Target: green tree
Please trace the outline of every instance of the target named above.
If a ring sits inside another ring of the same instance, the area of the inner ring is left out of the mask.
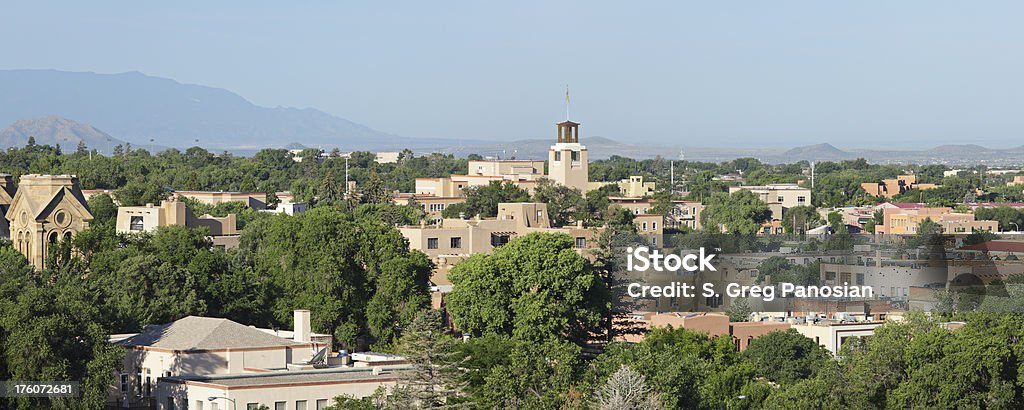
[[[362,190],[360,200],[362,203],[373,204],[392,204],[394,195],[384,184],[379,175],[375,172],[370,174],[369,179]]]
[[[746,298],[738,298],[733,300],[732,304],[729,307],[726,312],[730,318],[730,322],[745,322],[750,320],[750,316],[753,311],[749,303]]]
[[[518,187],[510,181],[491,181],[488,185],[465,188],[467,217],[472,217],[475,215],[479,215],[483,217],[495,217],[497,214],[497,208],[500,203],[524,202],[531,200],[527,191]]]
[[[559,184],[547,178],[543,178],[538,183],[534,190],[532,201],[547,204],[548,216],[552,226],[559,227],[567,225],[574,222],[585,208],[585,202],[579,190]]]
[[[744,359],[753,365],[757,375],[781,384],[791,384],[810,377],[830,360],[830,353],[812,340],[791,329],[787,331],[776,331],[752,340],[743,354]]]
[[[407,387],[410,394],[418,403],[418,408],[447,408],[450,400],[458,398],[462,390],[459,363],[454,360],[457,354],[455,347],[456,339],[444,332],[439,311],[423,310],[411,321],[399,341],[398,352],[410,362],[412,369],[402,375],[402,384]]]
[[[787,209],[782,224],[787,233],[803,233],[810,229],[816,228],[822,224],[822,219],[816,208],[812,206],[798,206]]]
[[[605,291],[590,262],[575,251],[572,238],[563,234],[531,233],[494,250],[491,255],[478,254],[457,263],[448,276],[455,289],[447,296],[447,306],[457,327],[467,334],[476,335],[487,333],[509,334],[517,339],[536,341],[560,337],[582,344],[599,329],[609,302]]]
[[[169,194],[162,185],[142,178],[136,178],[129,181],[122,187],[114,192],[114,197],[121,206],[141,206],[148,203],[159,204],[163,200],[168,198]]]
[[[701,214],[702,225],[713,230],[719,227],[724,231],[731,233],[748,235],[758,233],[762,223],[771,220],[771,212],[766,204],[753,193],[747,190],[741,190],[731,194],[717,193],[708,198],[705,208]]]

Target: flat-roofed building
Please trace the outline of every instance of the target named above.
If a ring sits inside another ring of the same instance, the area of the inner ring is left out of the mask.
[[[472,160],[468,161],[468,171],[467,175],[480,176],[503,176],[514,177],[524,179],[538,179],[544,176],[545,160],[504,160],[494,159],[492,160]]]
[[[954,212],[952,208],[944,207],[895,207],[883,208],[883,225],[875,226],[875,232],[880,234],[903,235],[910,235],[917,234],[919,225],[926,220],[930,220],[942,226],[944,234],[968,234],[975,231],[981,231],[998,232],[998,221],[982,221],[976,220],[974,214],[970,213]]]
[[[804,336],[813,340],[818,344],[824,347],[833,354],[837,354],[848,340],[853,337],[867,338],[873,336],[875,330],[884,323],[880,321],[868,322],[845,322],[833,320],[825,320],[817,322],[808,322],[794,325],[791,327]]]
[[[195,228],[206,227],[209,232],[209,236],[216,246],[222,246],[228,248],[238,247],[238,239],[237,220],[235,214],[229,214],[225,217],[214,217],[207,215],[195,217],[185,203],[175,200],[164,200],[158,207],[148,203],[144,206],[119,207],[116,222],[116,232],[122,233],[151,232],[159,227],[175,225],[180,225]]]
[[[189,197],[199,202],[215,206],[222,203],[229,202],[242,202],[254,210],[259,210],[266,209],[267,205],[267,194],[264,192],[239,192],[217,191],[172,191],[172,197]]]
[[[547,211],[547,205],[543,203],[501,203],[498,207],[496,219],[472,219],[445,218],[435,224],[429,225],[425,223],[418,226],[407,226],[398,228],[400,232],[409,242],[410,249],[422,251],[434,260],[436,267],[432,281],[436,284],[447,284],[446,272],[452,265],[465,257],[480,253],[489,253],[495,248],[508,243],[511,239],[535,232],[560,233],[573,237],[575,247],[581,251],[596,246],[595,237],[595,230],[578,225],[565,227],[551,227]]]
[[[730,194],[743,190],[750,191],[757,195],[759,199],[767,204],[779,204],[786,209],[799,206],[809,206],[812,204],[811,199],[811,190],[800,186],[796,184],[767,184],[769,185],[751,186],[734,186],[729,188]],[[777,219],[781,219],[781,215],[777,215]]]
[[[672,206],[667,216],[663,222],[664,228],[698,230],[701,228],[700,219],[700,215],[704,208],[700,201],[672,200],[671,203]],[[653,214],[656,201],[648,198],[609,197],[610,204],[627,209],[635,215]]]
[[[424,213],[424,219],[429,223],[434,224],[439,222],[443,219],[442,212],[449,206],[461,203],[465,203],[466,198],[462,196],[457,196],[443,197],[428,195],[404,194],[397,194],[394,198],[394,202],[399,205],[405,205],[418,204]]]
[[[897,195],[902,194],[914,189],[921,190],[933,189],[939,186],[935,184],[917,183],[915,175],[900,175],[895,178],[889,179],[884,179],[879,182],[869,182],[861,184],[861,188],[869,195],[876,197],[892,198]]]
[[[630,176],[628,179],[622,180],[617,183],[621,197],[629,198],[642,198],[652,196],[656,191],[656,183],[645,181],[643,176]]]
[[[786,331],[792,326],[785,322],[766,321],[756,322],[730,322],[729,316],[721,313],[711,312],[668,312],[664,313],[642,312],[636,312],[629,319],[619,320],[617,327],[621,330],[633,329],[633,332],[620,335],[616,340],[634,343],[638,343],[644,339],[646,333],[656,328],[663,328],[684,329],[705,334],[712,337],[730,337],[737,351],[744,351],[753,339],[767,334],[774,331]]]
[[[351,368],[337,368],[302,371],[275,371],[262,373],[204,376],[176,376],[162,379],[156,393],[156,410],[201,409],[220,410],[245,409],[257,408],[261,405],[273,410],[322,410],[334,404],[334,397],[345,395],[360,398],[372,395],[378,388],[395,386],[400,381],[400,374],[411,369],[408,365]]]

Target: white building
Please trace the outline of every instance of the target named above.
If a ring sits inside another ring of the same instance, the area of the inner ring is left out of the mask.
[[[395,385],[399,371],[407,368],[403,358],[390,356],[382,359],[376,355],[366,355],[365,363],[341,364],[345,359],[328,355],[332,341],[331,335],[313,333],[310,329],[310,314],[308,310],[296,310],[295,315],[295,331],[262,329],[237,323],[227,319],[190,316],[168,324],[147,326],[140,334],[111,335],[110,341],[127,349],[117,381],[110,394],[110,403],[117,406],[148,407],[164,410],[187,409],[230,409],[236,404],[241,408],[253,408],[264,405],[272,409],[319,409],[329,404],[332,398],[345,394],[361,397],[371,394],[379,387]]]

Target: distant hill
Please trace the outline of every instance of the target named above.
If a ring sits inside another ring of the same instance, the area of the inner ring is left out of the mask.
[[[9,124],[21,119],[44,117],[56,115],[88,123],[134,145],[147,146],[153,138],[156,144],[182,148],[194,145],[197,139],[202,146],[217,149],[241,150],[283,146],[292,142],[315,146],[381,150],[458,144],[450,140],[407,138],[386,133],[317,110],[281,107],[269,108],[255,105],[236,94],[223,89],[181,83],[168,79],[149,76],[136,72],[116,74],[103,74],[49,70],[0,70],[0,124]]]
[[[826,143],[820,144],[798,147],[786,151],[779,156],[793,162],[803,160],[813,161],[828,160],[842,160],[856,158],[856,156],[848,152],[841,150],[830,144]]]
[[[55,146],[59,144],[66,153],[76,149],[80,141],[84,142],[88,148],[107,153],[111,152],[114,146],[125,143],[88,124],[79,123],[62,117],[54,116],[18,120],[0,132],[0,148],[22,147],[26,145],[30,137],[34,137],[36,144]]]

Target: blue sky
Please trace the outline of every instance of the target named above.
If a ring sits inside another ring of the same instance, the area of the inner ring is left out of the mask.
[[[133,71],[231,90],[259,105],[313,107],[385,131],[410,136],[503,140],[552,137],[555,122],[564,118],[564,86],[572,87],[572,118],[582,123],[583,138],[598,135],[629,142],[657,142],[691,146],[789,146],[828,142],[841,147],[916,146],[973,142],[997,148],[1024,144],[1024,31],[1022,2],[929,1],[559,2],[553,1],[480,2],[371,1],[293,2],[225,1],[174,1],[17,2],[0,7],[0,68],[47,68],[108,73]]]

